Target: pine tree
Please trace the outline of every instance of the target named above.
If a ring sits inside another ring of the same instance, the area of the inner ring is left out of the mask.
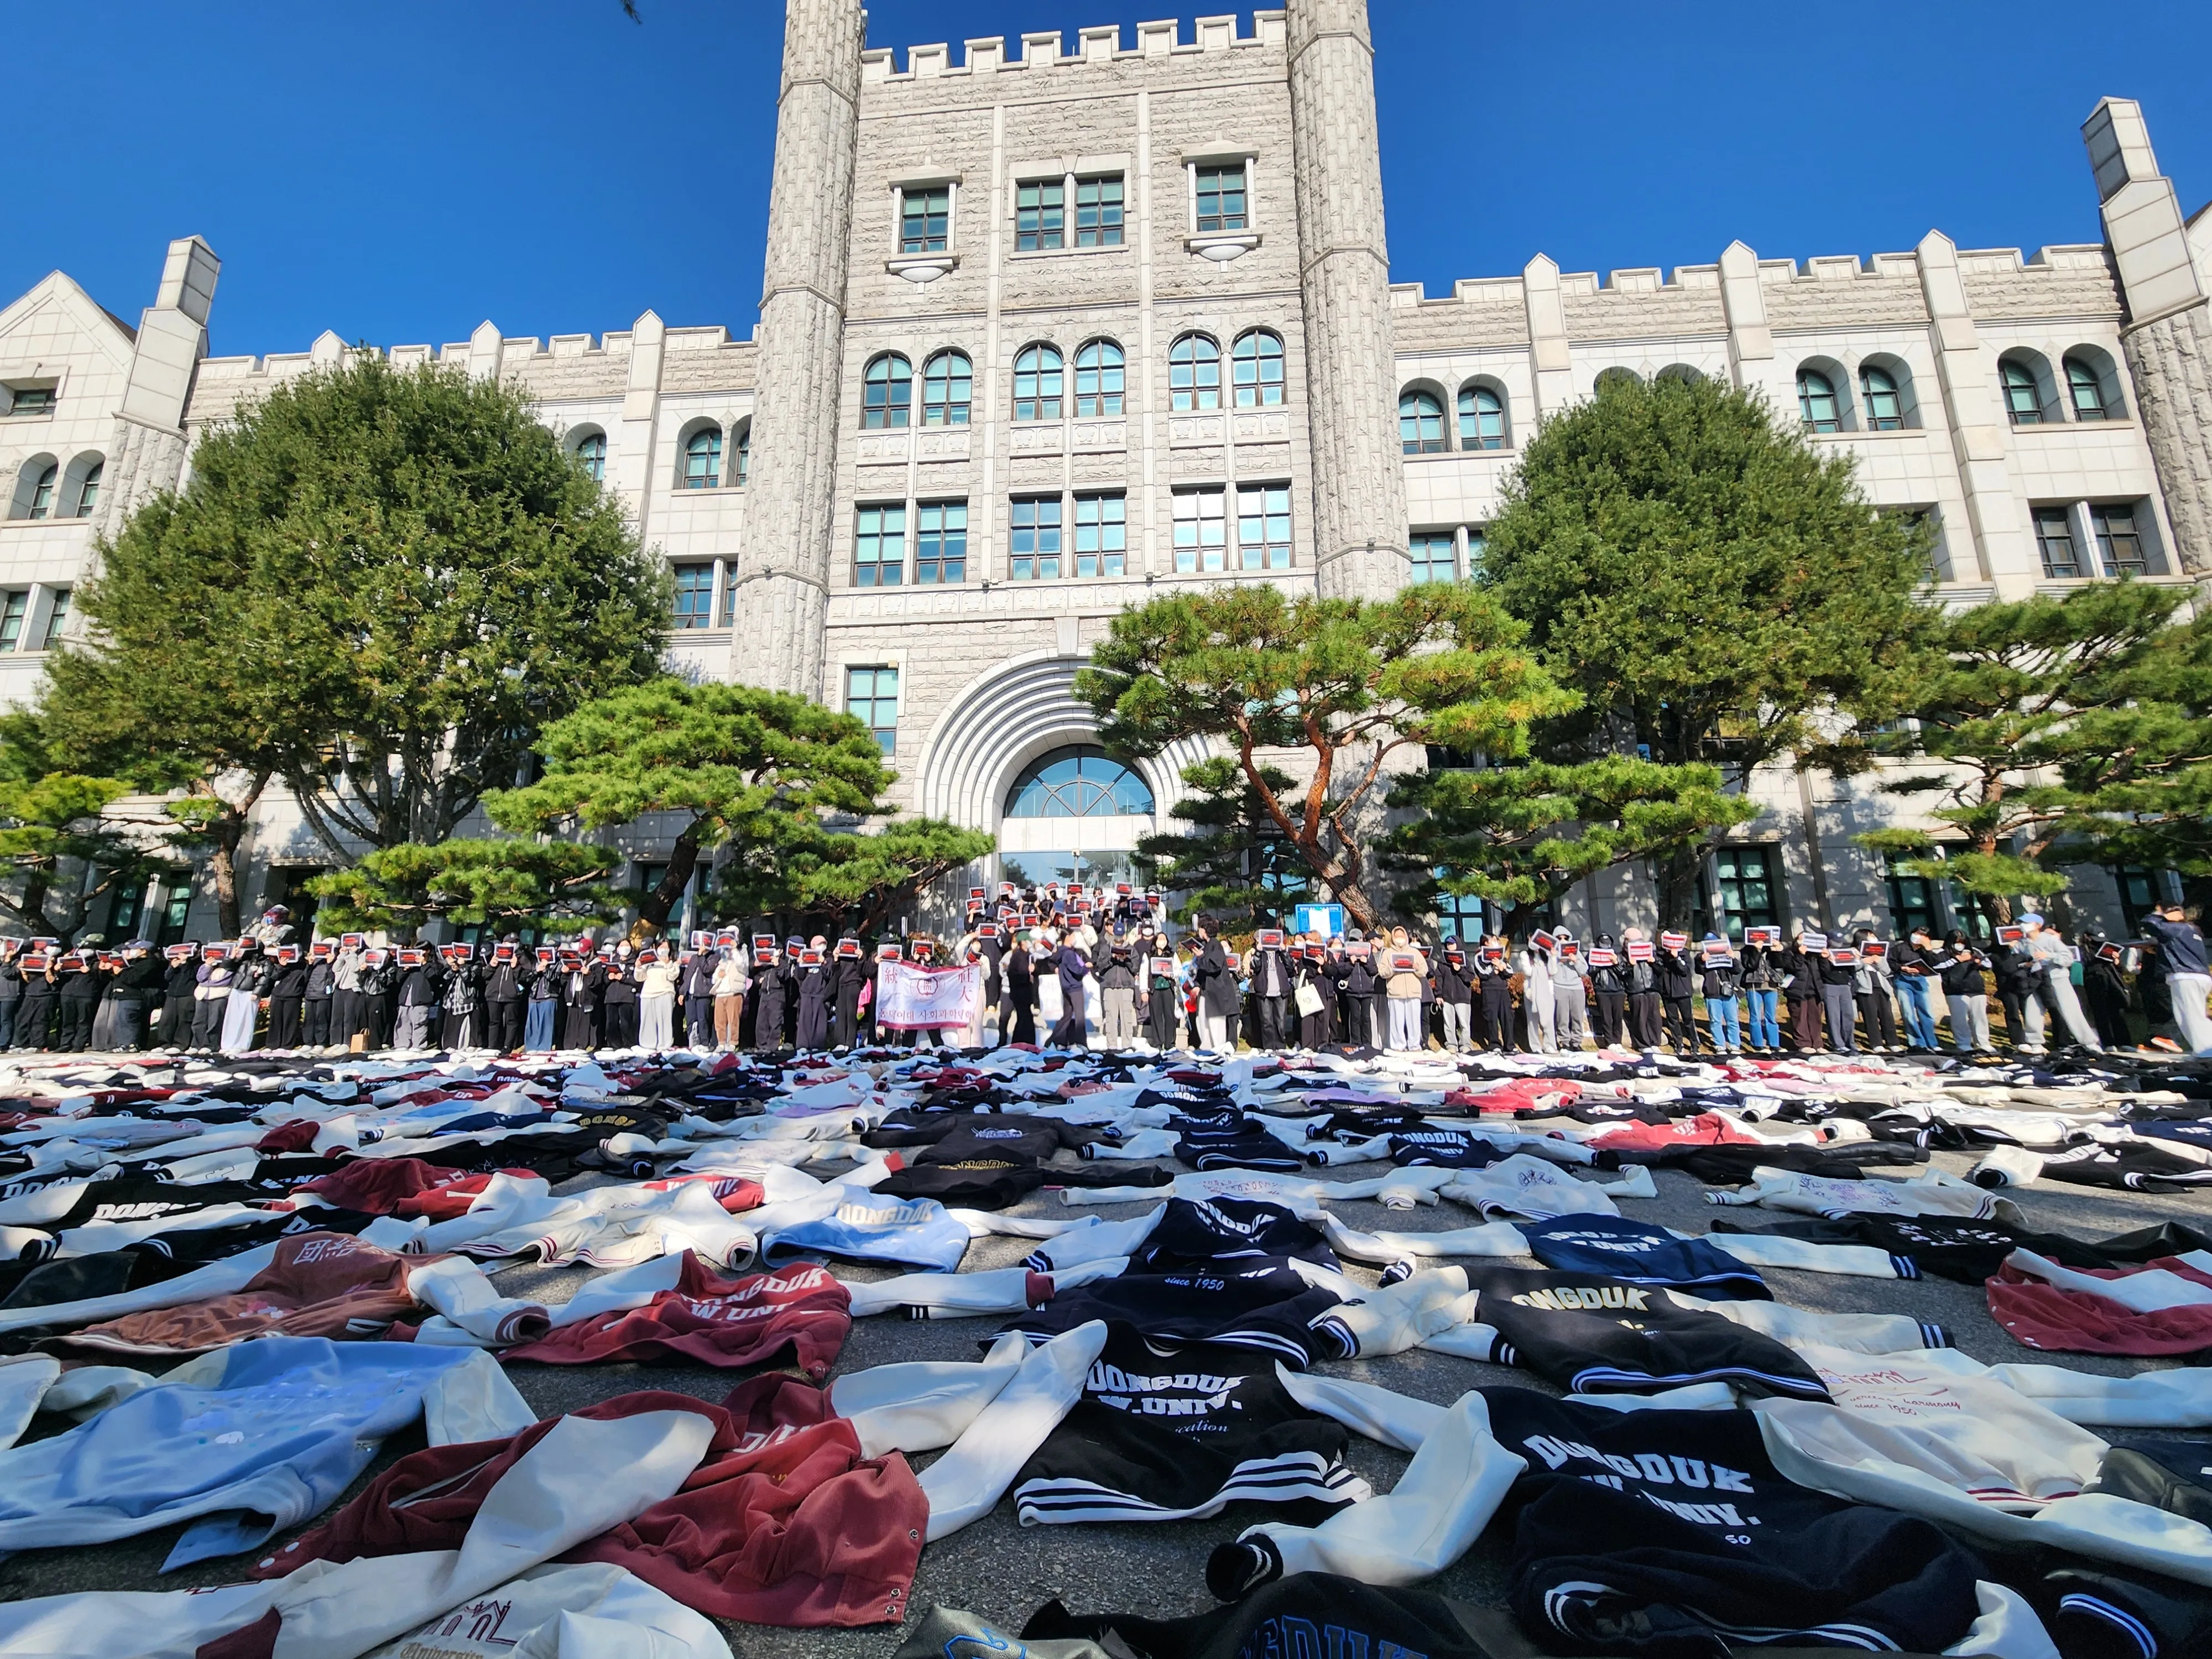
[[[317,919],[328,929],[388,929],[410,937],[428,923],[487,924],[501,928],[527,921],[582,922],[609,920],[621,911],[624,896],[607,883],[618,859],[611,848],[569,842],[457,839],[430,845],[410,843],[369,851],[356,865],[313,878],[307,885],[321,901]]]
[[[1287,595],[1273,585],[1241,586],[1164,597],[1119,614],[1075,685],[1099,717],[1105,744],[1114,752],[1147,757],[1188,738],[1225,746],[1267,817],[1320,884],[1365,929],[1377,921],[1363,817],[1379,810],[1378,786],[1407,751],[1432,744],[1512,757],[1525,750],[1530,720],[1566,713],[1574,703],[1522,646],[1523,631],[1489,596],[1458,584],[1411,586],[1389,600],[1375,603]],[[1304,775],[1285,787],[1268,783],[1266,768],[1296,753],[1305,763]]]
[[[1279,768],[1261,763],[1259,788],[1248,781],[1235,759],[1217,755],[1186,766],[1181,776],[1189,792],[1170,809],[1170,816],[1188,828],[1141,836],[1136,846],[1137,862],[1149,881],[1183,896],[1176,915],[1185,921],[1202,913],[1215,916],[1225,934],[1242,934],[1277,925],[1312,892],[1314,876],[1292,840],[1269,815],[1262,789],[1280,798],[1294,781]]]

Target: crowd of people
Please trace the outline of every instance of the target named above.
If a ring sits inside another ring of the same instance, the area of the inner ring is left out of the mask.
[[[452,945],[386,945],[358,933],[295,943],[289,912],[275,906],[236,941],[62,950],[54,940],[0,940],[0,1048],[67,1052],[157,1048],[179,1052],[674,1049],[823,1052],[873,1042],[1212,1050],[1346,1048],[1546,1054],[1616,1047],[1686,1055],[1994,1051],[1993,994],[2008,1046],[2021,1054],[2134,1047],[2136,1008],[2155,1046],[2212,1054],[2205,938],[2179,905],[2146,916],[2142,939],[2118,943],[2093,930],[2074,939],[2033,912],[1987,942],[1914,927],[1902,941],[1752,927],[1742,939],[1635,928],[1582,942],[1562,928],[1535,928],[1516,945],[1500,935],[1417,942],[1404,927],[1333,937],[1264,928],[1233,943],[1209,915],[1177,934],[1156,895],[1072,896],[1049,890],[1003,890],[995,909],[971,897],[968,928],[955,939],[694,932],[687,943],[617,936],[527,945],[518,936]],[[929,968],[974,966],[981,982],[963,1026],[878,1028],[879,980],[890,962]]]

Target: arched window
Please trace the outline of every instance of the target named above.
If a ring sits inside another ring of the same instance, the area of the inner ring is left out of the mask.
[[[912,372],[908,360],[896,353],[881,353],[868,362],[864,374],[863,429],[902,428],[909,425]]]
[[[1152,815],[1154,797],[1140,776],[1094,746],[1063,749],[1043,757],[1026,769],[1008,792],[1004,815],[1011,818],[1062,818]]]
[[[2117,411],[2108,407],[2103,378],[2096,366],[2082,356],[2070,354],[2063,360],[2075,419],[2084,421],[2100,421],[2115,417]]]
[[[89,518],[97,507],[104,471],[104,461],[94,461],[86,471],[77,486],[74,515],[79,518]]]
[[[593,432],[585,435],[577,442],[574,452],[586,472],[596,481],[604,483],[607,453],[607,440],[603,433]]]
[[[1896,430],[1904,428],[1903,402],[1896,378],[1889,370],[1870,365],[1861,368],[1860,382],[1866,427],[1871,431]]]
[[[1804,429],[1815,433],[1834,433],[1841,430],[1841,420],[1834,386],[1827,375],[1818,369],[1801,368],[1796,383]]]
[[[750,456],[750,420],[738,426],[733,463],[732,484],[742,487],[749,481]]]
[[[1508,440],[1504,402],[1498,392],[1486,386],[1470,385],[1462,388],[1458,397],[1458,417],[1461,447],[1464,450],[1492,450],[1504,448]]]
[[[1443,430],[1443,412],[1441,400],[1426,390],[1411,389],[1401,394],[1399,411],[1402,451],[1407,454],[1441,453],[1447,448]]]
[[[1640,385],[1640,380],[1635,372],[1626,368],[1617,366],[1602,370],[1595,379],[1594,390],[1601,395],[1609,391]]]
[[[1012,417],[1016,422],[1056,421],[1063,417],[1064,383],[1064,360],[1061,353],[1051,344],[1038,343],[1025,348],[1016,356]]]
[[[922,418],[924,426],[963,426],[970,423],[973,369],[969,357],[960,350],[945,349],[934,354],[925,362]]]
[[[1124,413],[1125,358],[1122,348],[1109,339],[1089,342],[1079,349],[1075,362],[1075,416],[1079,418],[1119,416]]]
[[[2040,424],[2044,419],[2043,400],[2035,372],[2027,362],[2016,358],[2006,358],[2001,364],[2001,376],[2007,412],[2012,425]]]
[[[1175,341],[1170,350],[1170,380],[1171,410],[1179,411],[1215,410],[1220,406],[1220,356],[1218,343],[1207,336],[1194,333],[1183,335]]]
[[[1270,330],[1256,329],[1247,331],[1237,338],[1232,350],[1232,374],[1235,406],[1240,408],[1280,406],[1285,401],[1284,348],[1280,337]]]
[[[680,487],[685,489],[703,489],[717,488],[720,483],[722,435],[720,427],[708,426],[690,434],[684,444],[684,468]]]
[[[58,471],[58,465],[48,464],[39,474],[33,486],[27,516],[33,520],[45,520],[50,516]]]

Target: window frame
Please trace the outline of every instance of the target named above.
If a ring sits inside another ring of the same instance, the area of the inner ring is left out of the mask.
[[[2009,424],[2014,427],[2048,424],[2049,412],[2044,402],[2041,379],[2032,364],[2021,357],[2009,356],[1999,359],[2001,394]],[[2033,408],[2021,407],[2016,394],[2024,393],[2033,403]]]
[[[678,632],[703,631],[714,627],[714,613],[715,566],[713,561],[684,561],[670,564],[672,584],[671,629]],[[703,576],[704,587],[698,586],[697,579]],[[687,600],[696,602],[687,607]]]
[[[902,501],[855,503],[852,586],[856,589],[904,586],[906,558],[907,503]],[[884,556],[888,550],[895,555],[890,559]]]
[[[2073,524],[2070,507],[2063,505],[2030,507],[2032,529],[2045,580],[2076,580],[2088,574],[2082,568],[2081,548]],[[2052,556],[2052,544],[2063,541],[2065,550],[2065,569],[2057,568]],[[2056,534],[2045,533],[2056,526]]]
[[[1012,420],[1018,423],[1041,423],[1066,419],[1066,359],[1057,346],[1048,341],[1032,341],[1016,354],[1012,380]],[[1023,395],[1026,383],[1029,396]]]
[[[1784,927],[1784,890],[1777,872],[1774,846],[1765,843],[1722,844],[1713,849],[1704,872],[1710,884],[1706,914],[1720,921],[1720,928],[1732,941],[1741,944],[1746,926]],[[1748,887],[1755,883],[1763,892],[1764,903],[1755,908],[1741,902]],[[1735,874],[1723,874],[1721,860],[1732,854],[1737,862]],[[1745,871],[1744,861],[1747,856],[1756,857],[1759,872],[1754,877]]]
[[[969,502],[966,497],[919,501],[915,504],[914,586],[942,586],[963,585],[966,578]],[[946,551],[957,537],[957,551]],[[949,521],[957,514],[957,524]]]
[[[2154,538],[2146,531],[2140,501],[2089,502],[2089,523],[2104,576],[2115,579],[2126,576],[2143,578],[2165,574]],[[2123,539],[2132,544],[2135,550],[2132,558],[2116,557],[2115,542]],[[2124,529],[2110,522],[2113,514],[2125,516]]]
[[[1232,234],[1250,230],[1250,159],[1247,157],[1198,161],[1192,164],[1193,229],[1199,235]],[[1226,183],[1231,174],[1236,176],[1233,189]],[[1213,204],[1212,213],[1206,211],[1209,195]]]
[[[974,374],[972,360],[966,351],[950,346],[939,349],[924,360],[922,379],[921,425],[926,428],[965,427],[972,424]],[[934,395],[941,384],[944,394],[941,398]],[[952,395],[956,388],[963,389],[957,398]],[[939,373],[939,365],[945,365],[943,374]]]
[[[2077,352],[2066,354],[2061,362],[2067,385],[2067,402],[2070,418],[2078,422],[2106,422],[2118,417],[2106,396],[2105,376],[2095,365]],[[2087,391],[2094,399],[2094,408],[2084,410],[2081,401],[2085,379]]]
[[[1073,536],[1069,562],[1070,574],[1078,580],[1117,579],[1127,575],[1127,507],[1126,489],[1079,491],[1073,497]]]
[[[1410,386],[1401,389],[1398,403],[1398,419],[1401,454],[1411,456],[1449,453],[1449,439],[1445,428],[1444,402],[1436,391],[1425,386]],[[1413,422],[1413,435],[1410,440],[1407,435],[1408,421]],[[1433,436],[1427,431],[1431,421],[1434,426]]]
[[[1287,404],[1286,348],[1280,334],[1271,328],[1261,326],[1247,329],[1237,336],[1231,352],[1232,405],[1238,410],[1281,407]]]
[[[1240,572],[1277,572],[1292,569],[1295,562],[1290,485],[1286,481],[1240,482],[1237,485],[1237,569]],[[1258,538],[1253,537],[1249,527],[1257,524]],[[1256,498],[1257,512],[1251,510]]]
[[[53,501],[58,487],[60,464],[58,460],[46,465],[33,482],[26,514],[26,520],[33,522],[45,521],[52,516]]]
[[[73,585],[57,585],[48,588],[48,597],[40,628],[40,644],[34,648],[40,652],[52,651],[61,641],[70,615],[73,593]]]
[[[844,664],[844,712],[860,719],[877,738],[882,755],[888,759],[895,755],[902,694],[901,665],[895,663]],[[879,723],[888,703],[890,718],[889,725]],[[858,676],[868,676],[863,696]],[[883,676],[890,676],[889,691],[885,691]]]
[[[1462,452],[1502,451],[1510,447],[1510,424],[1507,417],[1506,401],[1499,388],[1480,380],[1471,380],[1463,385],[1458,392],[1456,414]],[[1486,423],[1495,422],[1495,432],[1486,430]],[[1488,398],[1490,407],[1486,409],[1482,402]]]
[[[712,489],[720,488],[723,434],[720,424],[709,423],[701,426],[683,439],[678,489],[684,491]],[[697,465],[703,453],[706,463],[703,471]],[[701,447],[702,439],[705,442],[703,452]]]
[[[1073,418],[1079,419],[1119,418],[1126,415],[1127,353],[1116,340],[1099,336],[1083,343],[1074,355]]]
[[[76,483],[76,500],[73,504],[71,516],[79,520],[88,519],[97,511],[105,465],[104,459],[94,462]]]
[[[1832,375],[1824,369],[1810,364],[1799,367],[1796,380],[1802,430],[1815,434],[1833,434],[1844,430],[1843,407]],[[1826,414],[1817,413],[1819,404],[1825,398]]]
[[[1228,571],[1227,496],[1226,485],[1214,483],[1177,488],[1171,492],[1171,534],[1176,570],[1179,574],[1224,574]],[[1208,526],[1212,526],[1212,540],[1207,540]]]
[[[1458,538],[1455,532],[1416,532],[1408,536],[1409,569],[1408,586],[1442,581],[1447,582],[1458,580]],[[1442,546],[1442,574],[1438,574],[1438,546]]]
[[[1045,178],[1018,178],[1015,182],[1016,252],[1061,252],[1067,246],[1068,181],[1065,174]],[[1030,192],[1036,192],[1035,202],[1028,200]],[[1044,194],[1052,191],[1054,199],[1048,201]]]
[[[1192,330],[1177,336],[1170,346],[1169,362],[1171,414],[1217,412],[1221,407],[1221,350],[1218,339],[1205,331]]]
[[[605,432],[597,430],[579,435],[570,452],[596,483],[605,483],[609,447]]]
[[[1049,581],[1060,580],[1066,566],[1066,514],[1064,496],[1056,494],[1019,495],[1010,498],[1008,553],[1009,581]]]
[[[23,643],[23,635],[29,618],[33,591],[28,587],[0,589],[0,653],[15,653],[27,648]]]
[[[898,258],[908,258],[949,253],[952,249],[953,216],[956,186],[951,180],[934,183],[897,185],[896,244]],[[922,213],[909,212],[909,204],[918,199],[923,203]],[[932,210],[932,198],[942,198],[941,210]],[[919,222],[921,233],[916,236],[911,228]]]
[[[1127,204],[1127,191],[1125,173],[1114,172],[1073,175],[1076,248],[1125,246]],[[1086,188],[1093,188],[1098,198],[1086,204],[1083,196]],[[1084,223],[1086,206],[1095,210],[1094,222],[1088,227]],[[1104,187],[1111,184],[1115,194],[1111,204],[1104,201]],[[1110,208],[1110,222],[1106,216]]]
[[[913,365],[903,353],[888,349],[873,354],[865,364],[862,376],[861,427],[862,431],[887,431],[908,429],[911,422],[913,399]]]
[[[1906,430],[1905,392],[1895,371],[1877,364],[1862,363],[1859,373],[1861,400],[1865,412],[1864,425],[1869,431]],[[1878,375],[1883,384],[1878,388],[1874,381]],[[1885,399],[1888,405],[1888,413],[1881,412]]]

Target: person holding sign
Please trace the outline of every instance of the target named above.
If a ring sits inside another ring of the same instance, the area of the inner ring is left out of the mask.
[[[1579,943],[1563,931],[1557,935],[1553,951],[1553,1031],[1559,1052],[1582,1053],[1588,1046],[1588,992]]]
[[[1079,927],[1058,949],[1053,959],[1060,993],[1061,1013],[1050,1035],[1050,1047],[1066,1048],[1084,1048],[1088,1047],[1085,991],[1091,968],[1085,947],[1078,941],[1084,930]]]
[[[1782,959],[1783,974],[1782,990],[1787,1008],[1791,1043],[1797,1052],[1809,1054],[1821,1048],[1820,1018],[1821,997],[1816,963],[1816,950],[1802,930],[1792,936]],[[1825,949],[1825,936],[1812,935],[1820,941],[1817,949]]]
[[[1925,927],[1914,926],[1904,944],[1893,945],[1888,957],[1893,987],[1903,1018],[1908,1051],[1933,1053],[1937,1048],[1936,1021],[1930,998],[1937,981],[1931,963],[1935,947]]]
[[[1117,926],[1108,939],[1102,941],[1097,969],[1101,998],[1102,1039],[1106,1048],[1118,1052],[1134,1048],[1139,1029],[1135,1011],[1138,974],[1131,942],[1121,937]]]
[[[1237,975],[1231,966],[1224,945],[1215,935],[1216,920],[1209,915],[1198,917],[1195,929],[1200,944],[1194,969],[1199,996],[1200,1047],[1216,1053],[1233,1053],[1229,1024],[1237,1015],[1241,997]]]
[[[1630,1043],[1635,1048],[1648,1053],[1656,1052],[1662,1042],[1660,986],[1655,948],[1648,934],[1642,928],[1632,927],[1625,930],[1623,952],[1626,958],[1627,1009]]]
[[[1444,1045],[1450,1053],[1467,1053],[1472,1045],[1475,975],[1460,939],[1447,939],[1431,965],[1437,1004],[1442,1017]]]
[[[1870,1052],[1888,1053],[1897,1049],[1897,1026],[1887,945],[1877,938],[1871,928],[1861,928],[1855,936],[1859,958],[1852,990]]]
[[[1675,930],[1661,933],[1656,953],[1657,972],[1668,1040],[1676,1055],[1694,1055],[1698,1052],[1699,1040],[1694,1018],[1692,1000],[1697,978],[1690,957],[1688,935]]]
[[[1386,960],[1385,993],[1388,1004],[1389,1048],[1402,1052],[1419,1052],[1426,1047],[1421,1024],[1422,989],[1429,970],[1425,955],[1413,946],[1407,929],[1400,926],[1391,931]]]
[[[1297,966],[1297,982],[1294,994],[1299,1018],[1299,1044],[1307,1050],[1317,1050],[1330,1042],[1330,1011],[1335,1004],[1328,952],[1318,935],[1303,935]]]
[[[1147,1025],[1147,1036],[1154,1049],[1163,1054],[1175,1046],[1181,1007],[1181,987],[1178,963],[1164,933],[1151,933],[1145,939]]]
[[[738,1047],[744,1000],[751,983],[742,949],[734,945],[720,952],[711,979],[714,1048],[722,1052],[733,1052]]]
[[[1555,940],[1549,930],[1539,929],[1530,934],[1516,962],[1522,978],[1522,1003],[1528,1049],[1535,1054],[1557,1053],[1555,983],[1553,971]]]
[[[1589,968],[1594,1033],[1601,1048],[1619,1048],[1623,1041],[1627,1000],[1625,968],[1612,934],[1601,933],[1584,955]]]
[[[1780,1054],[1782,1047],[1777,1006],[1784,975],[1778,927],[1759,926],[1746,927],[1740,960],[1739,978],[1747,1013],[1747,1048],[1753,1054],[1768,1055]]]
[[[1961,929],[1951,929],[1936,960],[1947,1001],[1954,1047],[1960,1054],[1992,1052],[1988,1020],[1985,972],[1989,960],[1968,943]]]
[[[1710,1043],[1721,1055],[1738,1055],[1742,1052],[1742,1031],[1737,994],[1739,967],[1728,939],[1709,931],[1699,943],[1700,988],[1705,1003]]]
[[[1292,986],[1291,965],[1284,948],[1284,934],[1280,930],[1261,929],[1257,933],[1249,968],[1250,981],[1257,1007],[1258,1048],[1277,1052],[1285,1048],[1286,1014]]]

